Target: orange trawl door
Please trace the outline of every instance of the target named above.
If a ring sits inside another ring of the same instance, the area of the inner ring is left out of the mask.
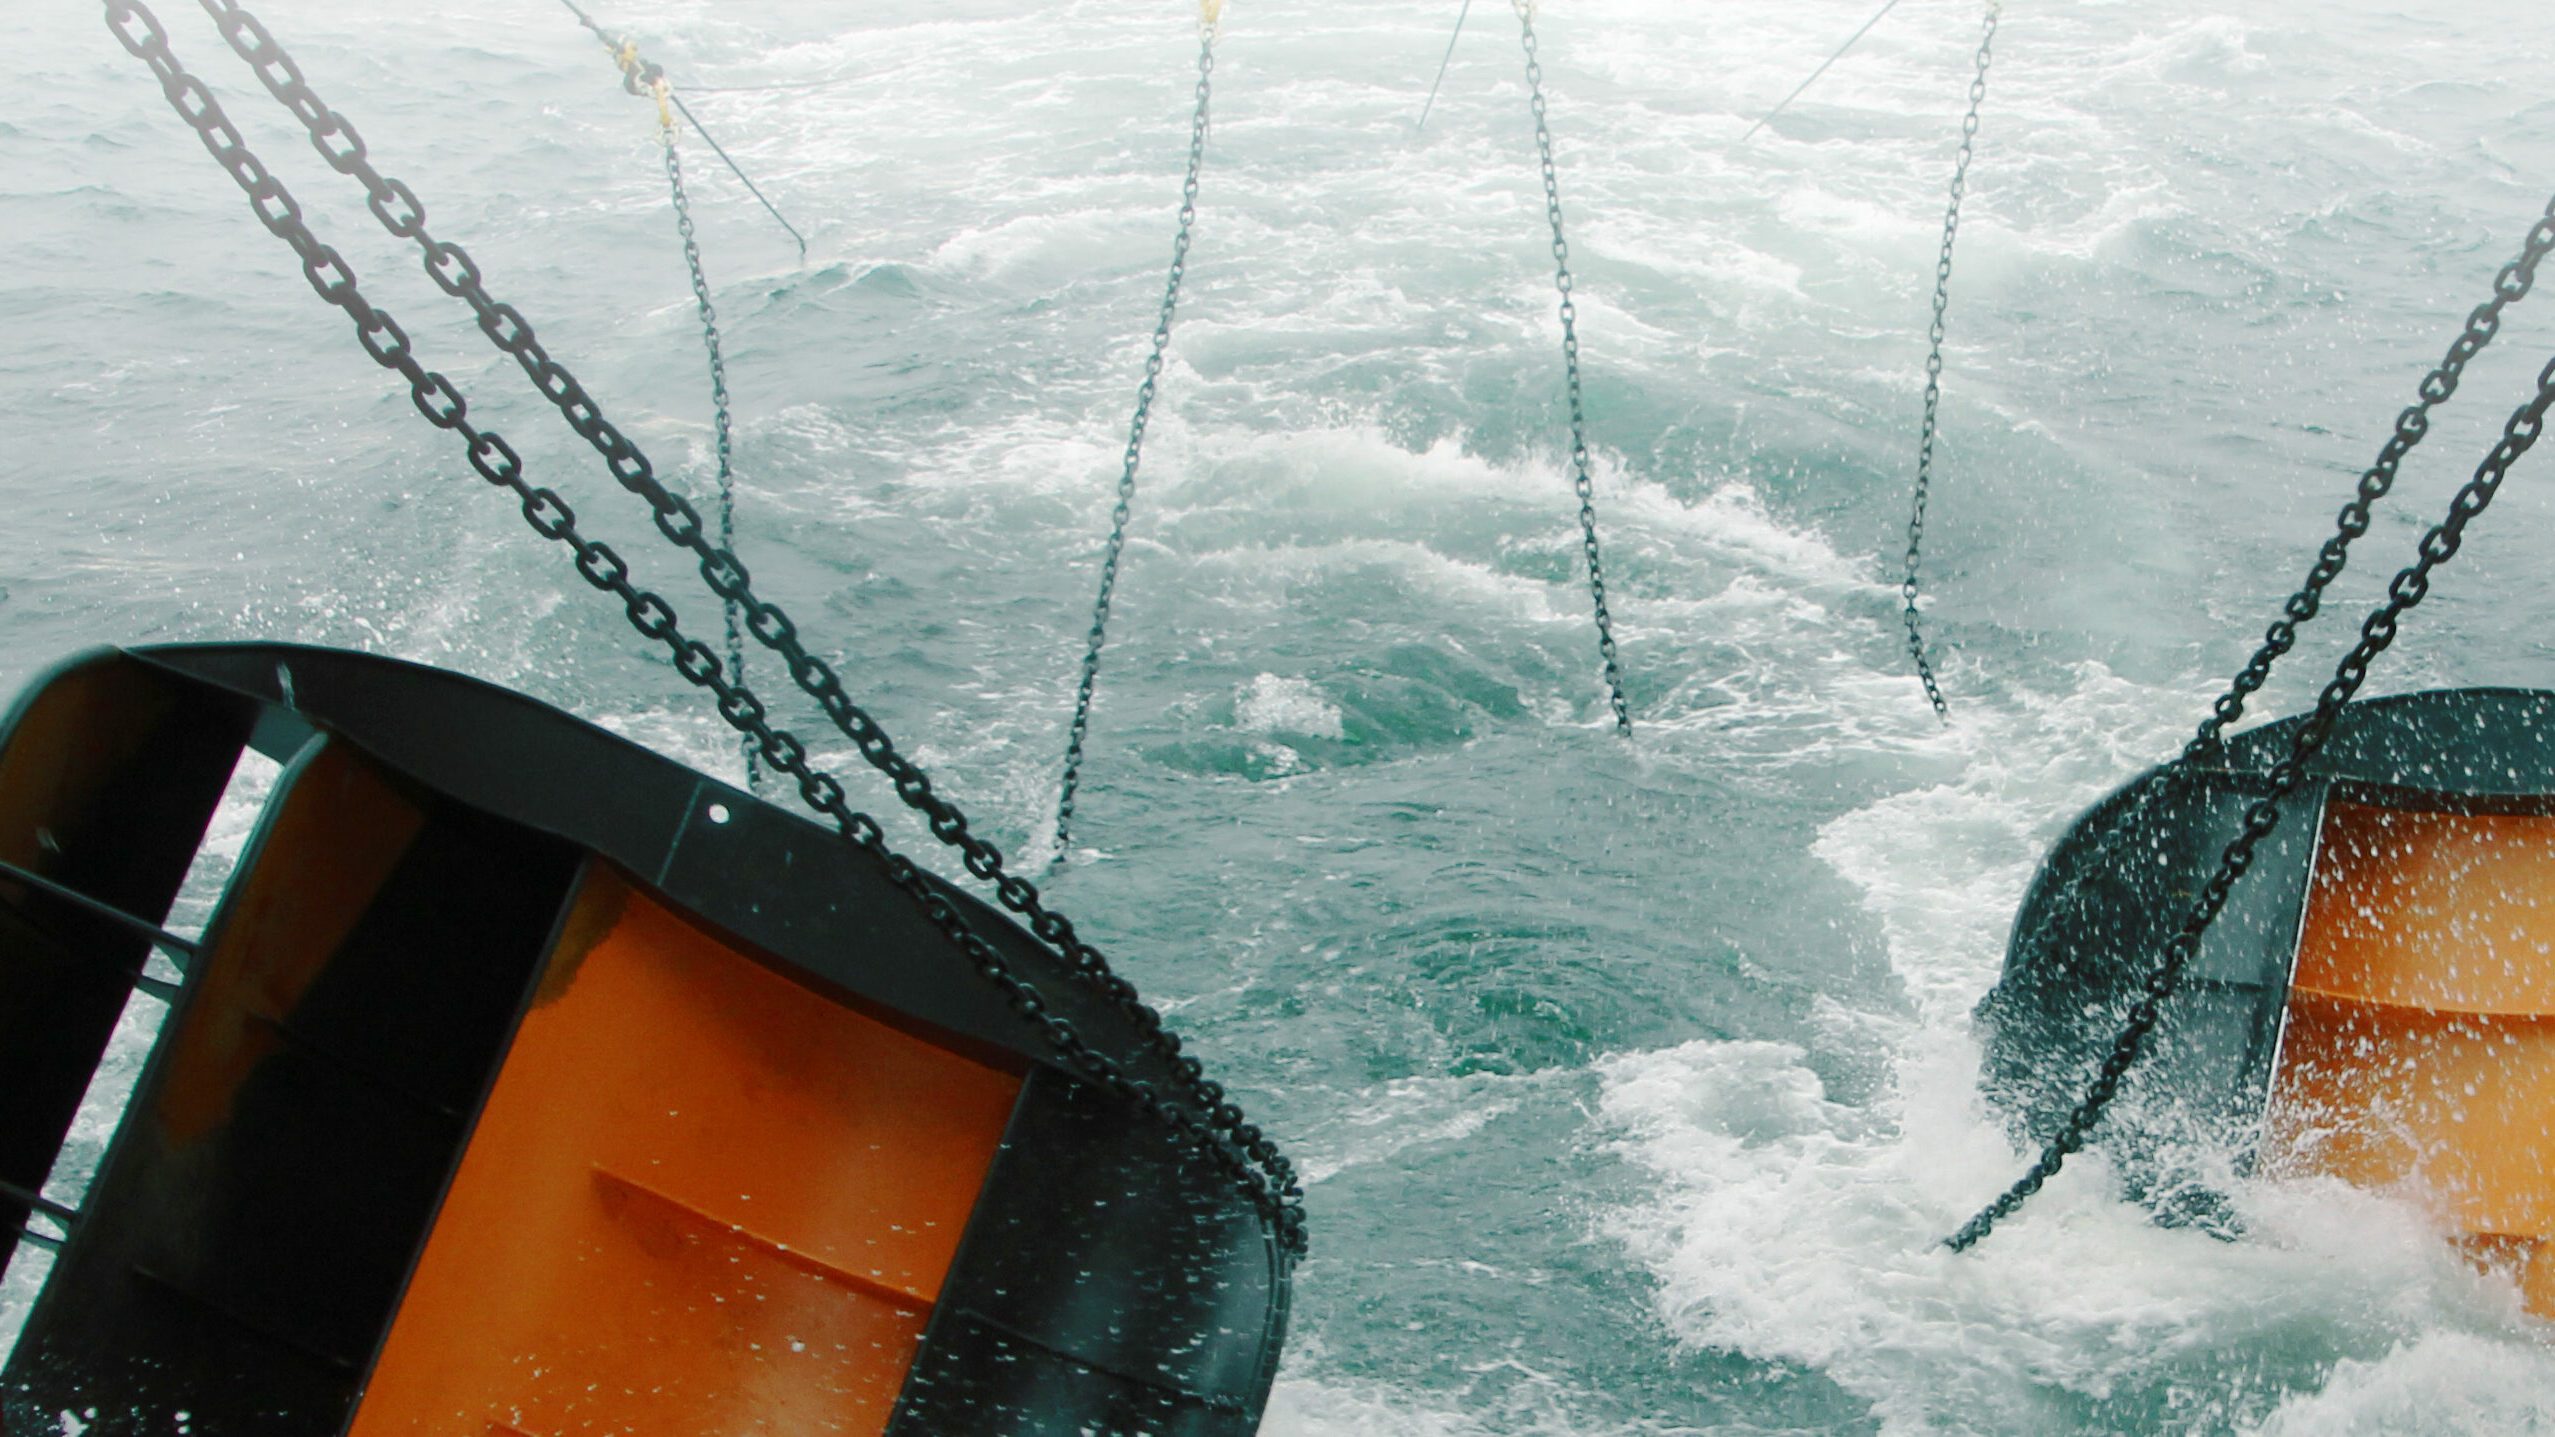
[[[2368,1187],[2409,1192],[2430,1205],[2469,1251],[2514,1273],[2532,1310],[2555,1318],[2555,1105],[2555,818],[2388,808],[2336,799],[2326,805],[2267,1119],[2266,1155],[2272,1172],[2331,1174]]]
[[[742,956],[596,864],[487,1101],[361,1401],[349,1437],[407,1433],[731,1437],[882,1432],[1016,1098],[1020,1080],[846,1009]]]

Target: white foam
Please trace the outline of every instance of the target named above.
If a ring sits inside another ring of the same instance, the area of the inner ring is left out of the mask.
[[[1533,1090],[1558,1079],[1557,1071],[1510,1075],[1482,1072],[1449,1077],[1423,1076],[1398,1079],[1339,1096],[1330,1114],[1315,1118],[1289,1136],[1306,1183],[1322,1183],[1349,1169],[1392,1161],[1418,1148],[1466,1139],[1519,1107]]]
[[[1082,208],[1029,214],[961,231],[942,242],[929,256],[932,267],[973,280],[1007,280],[1032,267],[1047,267],[1067,272],[1105,265],[1128,238],[1123,210]]]
[[[1259,1431],[1266,1437],[1503,1437],[1503,1433],[1521,1437],[1564,1437],[1570,1430],[1547,1423],[1530,1426],[1490,1425],[1471,1415],[1382,1382],[1341,1382],[1282,1377],[1273,1391]]]
[[[1986,1244],[1956,1258],[1938,1240],[2019,1172],[2025,1160],[1978,1094],[1980,1055],[1965,1014],[1997,973],[2009,914],[2052,831],[2104,789],[2166,752],[2198,699],[2128,682],[2086,663],[2068,692],[1970,706],[1956,775],[1886,797],[1826,825],[1814,851],[1857,887],[1886,944],[1898,994],[1833,995],[1811,1030],[1888,1054],[1890,1076],[1868,1106],[1833,1102],[1808,1051],[1791,1043],[1702,1041],[1603,1061],[1600,1119],[1657,1190],[1606,1218],[1605,1227],[1656,1275],[1658,1313],[1682,1342],[1817,1368],[1869,1403],[1888,1433],[2010,1432],[2081,1428],[2114,1402],[2194,1430],[2385,1430],[2391,1414],[2423,1409],[2437,1432],[2484,1434],[2541,1419],[2536,1399],[2507,1396],[2513,1377],[2542,1386],[2553,1359],[2532,1339],[2506,1282],[2471,1272],[2411,1204],[2330,1183],[2252,1187],[2221,1166],[2247,1230],[2241,1242],[2160,1227],[2121,1194],[2100,1154],[2083,1154]],[[2225,1352],[2269,1353],[2255,1386],[2219,1393],[2190,1385],[2223,1377]],[[2497,1394],[2425,1404],[2479,1374],[2500,1383]]]
[[[1658,1198],[1615,1215],[1609,1229],[1659,1276],[1658,1313],[1683,1342],[1817,1368],[1871,1405],[1887,1432],[2023,1432],[2077,1424],[2098,1401],[2165,1397],[2237,1344],[2269,1351],[2384,1346],[2412,1327],[2465,1326],[2500,1365],[2543,1372],[2544,1352],[2508,1327],[2509,1292],[2471,1274],[2410,1209],[2334,1188],[2262,1195],[2246,1209],[2254,1230],[2240,1243],[2154,1225],[2141,1207],[2120,1201],[2100,1159],[2080,1156],[2024,1213],[1966,1256],[1941,1250],[1940,1236],[2018,1167],[2020,1158],[1970,1104],[1942,1098],[1973,1080],[1960,1062],[1911,1062],[1900,1078],[1931,1090],[1860,1108],[1830,1102],[1800,1049],[1779,1043],[1703,1042],[1604,1062],[1601,1117],[1622,1132],[1625,1153],[1661,1183]],[[2212,1429],[2245,1415],[2247,1393],[2202,1401]],[[2290,1380],[2314,1382],[2311,1358]],[[2432,1429],[2483,1433],[2490,1423]]]
[[[1317,738],[1337,739],[1343,736],[1343,712],[1308,680],[1262,672],[1236,691],[1236,725],[1245,731]]]
[[[2555,1354],[2539,1344],[2453,1332],[2421,1336],[2398,1344],[2379,1358],[2342,1360],[2321,1390],[2290,1397],[2254,1431],[2261,1437],[2391,1437],[2407,1433],[2537,1434],[2555,1432]]]

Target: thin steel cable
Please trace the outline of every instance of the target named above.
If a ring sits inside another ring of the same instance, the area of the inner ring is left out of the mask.
[[[1447,71],[1469,11],[1471,0],[1463,0],[1454,28],[1422,111],[1415,125],[1415,134],[1423,129]]]
[[[1740,143],[1744,143],[1784,111],[1888,14],[1900,0],[1886,0],[1879,10],[1825,60],[1782,101],[1754,124],[1741,138]]]
[[[681,99],[668,93],[665,98],[776,221],[792,236],[802,261],[807,255],[807,240],[688,109]],[[650,65],[641,70],[635,63],[635,45],[630,39],[607,32],[573,0],[560,0],[563,5],[614,54],[625,70],[625,87],[635,94],[642,93],[641,86],[662,74],[658,67]]]
[[[782,213],[745,171],[696,118],[678,95],[672,97],[676,109],[763,207],[794,238],[801,260],[805,259],[808,247],[806,238]]]

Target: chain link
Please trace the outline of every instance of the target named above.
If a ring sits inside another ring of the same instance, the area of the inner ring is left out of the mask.
[[[416,241],[439,288],[470,303],[490,341],[517,359],[536,387],[607,462],[617,482],[647,502],[663,537],[694,555],[710,591],[741,606],[748,634],[781,656],[792,679],[943,842],[1056,952],[1067,975],[1105,994],[1172,1074],[1181,1100],[1169,1097],[1084,1039],[966,920],[914,862],[889,848],[876,820],[849,807],[841,780],[810,763],[803,742],[769,722],[767,706],[706,645],[683,634],[670,603],[631,582],[627,563],[605,543],[583,539],[565,499],[524,479],[521,460],[501,436],[470,424],[466,400],[445,376],[422,367],[398,323],[363,297],[351,267],[308,228],[291,194],[248,149],[209,91],[174,59],[158,19],[138,0],[103,0],[105,18],[127,50],[150,66],[170,103],[247,196],[260,221],[303,260],[305,277],[322,299],[348,315],[367,354],[408,381],[412,402],[431,424],[458,433],[474,471],[513,494],[535,533],[570,546],[581,578],[620,600],[635,630],[666,648],[679,675],[712,694],[722,719],[753,740],[767,765],[795,780],[801,799],[877,862],[1073,1071],[1144,1110],[1223,1167],[1266,1215],[1284,1252],[1298,1256],[1307,1249],[1302,1188],[1291,1165],[1126,981],[982,838],[849,696],[833,666],[806,650],[789,615],[755,595],[742,561],[709,539],[697,508],[656,481],[649,459],[611,424],[579,383],[543,351],[522,313],[489,297],[466,250],[431,238],[414,192],[375,171],[352,124],[317,98],[269,32],[232,0],[198,0],[277,99],[302,120],[320,154],[365,185],[377,218],[396,236]]]
[[[1628,737],[1633,728],[1608,604],[1593,501],[1590,452],[1585,437],[1585,412],[1572,276],[1557,179],[1557,170],[1534,28],[1535,0],[1511,0],[1521,28],[1534,128],[1554,260],[1571,439],[1572,482],[1578,500],[1583,552],[1587,566],[1604,676],[1617,732]]]
[[[1122,560],[1150,411],[1167,361],[1167,350],[1192,240],[1208,127],[1217,10],[1204,12],[1188,158],[1172,258],[1129,429],[1086,647],[1081,663],[1061,777],[1051,862],[1060,864],[1066,854],[1109,615]]]
[[[1975,55],[1975,69],[1949,194],[1936,270],[1915,483],[1901,586],[1908,649],[1927,698],[1939,720],[1949,723],[1948,707],[1927,654],[1918,607],[1920,554],[1937,435],[1949,286],[1960,211],[1980,120],[1993,39],[2002,10],[1998,0],[1990,0],[1984,14],[1982,34]]]
[[[2536,443],[2555,396],[2555,359],[2538,373],[2536,394],[2513,412],[2495,446],[2454,498],[2445,518],[2423,535],[2416,562],[2399,571],[2387,588],[2388,599],[2365,618],[2359,640],[2340,662],[2313,710],[2293,735],[2288,753],[2266,776],[2270,792],[2247,807],[2239,833],[2222,851],[2219,864],[2149,973],[2117,1037],[2077,1105],[2022,1177],[1945,1241],[1956,1252],[1974,1245],[2043,1186],[2084,1143],[2135,1063],[2183,973],[2260,844],[2281,822],[2280,806],[2306,781],[2306,765],[2328,741],[2341,710],[2365,681],[2370,663],[2392,644],[2400,618],[2428,595],[2432,572],[2457,553],[2466,525],[2490,505],[2512,464]],[[2401,460],[2428,430],[2429,411],[2452,394],[2465,365],[2498,332],[2501,311],[2529,293],[2539,263],[2555,246],[2555,199],[2551,199],[2516,259],[2497,274],[2493,299],[2475,309],[2441,365],[2424,378],[2418,403],[2403,411],[2376,464],[2366,474],[2309,576],[2255,655],[2185,749],[2186,761],[2215,751],[2222,728],[2241,712],[2243,698],[2261,685],[2274,662],[2294,644],[2296,626],[2315,617],[2324,590],[2342,571],[2350,542],[2368,530],[2371,507],[2391,486]]]

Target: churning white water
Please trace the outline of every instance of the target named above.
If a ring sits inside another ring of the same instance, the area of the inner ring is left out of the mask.
[[[1577,283],[1600,517],[1638,737],[1610,736],[1563,454],[1559,329],[1514,16],[1476,3],[1425,133],[1412,127],[1457,8],[1345,0],[1230,0],[1189,285],[1154,418],[1061,904],[1157,1000],[1305,1168],[1315,1231],[1268,1431],[1288,1437],[1749,1433],[2509,1433],[2555,1429],[2555,1351],[2506,1286],[2457,1261],[2409,1203],[2332,1188],[2240,1186],[2244,1241],[2156,1227],[2087,1159],[1973,1255],[1933,1246],[2024,1161],[1979,1095],[1970,1022],[2033,864],[2073,813],[2176,746],[2303,570],[2359,470],[2555,187],[2555,38],[2535,3],[2012,4],[2001,25],[1955,274],[1927,598],[1954,722],[1938,727],[1903,662],[1896,598],[1936,242],[1979,13],[1964,0],[1908,0],[1765,134],[1739,135],[1869,13],[1860,1],[1550,0],[1538,17]],[[894,733],[1007,846],[1041,842],[1129,407],[1168,256],[1193,78],[1195,8],[1172,2],[605,0],[813,242],[807,261],[696,146],[689,166],[737,404],[740,550]],[[1,675],[14,687],[82,644],[255,636],[354,645],[462,668],[522,688],[708,768],[735,761],[715,721],[364,359],[89,7],[18,8],[0,106]],[[565,11],[541,3],[260,0],[259,14],[623,425],[698,491],[710,476],[704,365],[644,106]],[[181,2],[161,5],[175,42],[434,364],[690,616],[714,612],[604,476]],[[2555,466],[2530,457],[2372,685],[2555,681],[2544,565]],[[2555,297],[2520,305],[2412,464],[2329,613],[2354,614],[2478,457],[2555,343]],[[2314,628],[2255,713],[2298,708],[2349,621]]]

